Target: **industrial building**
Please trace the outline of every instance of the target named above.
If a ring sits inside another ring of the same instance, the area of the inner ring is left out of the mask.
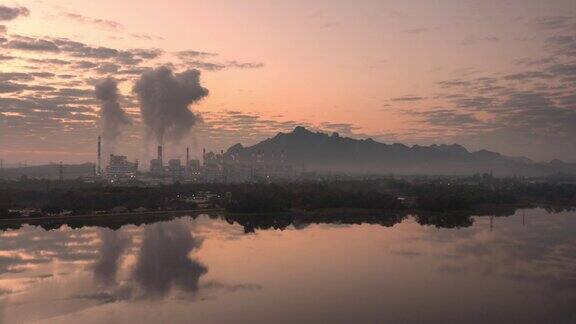
[[[135,178],[137,174],[138,170],[138,161],[133,162],[129,162],[126,156],[110,154],[109,166],[108,164],[105,174],[107,178],[113,179],[122,178]]]
[[[190,159],[190,150],[186,148],[186,159],[183,164],[180,159],[171,159],[165,164],[162,144],[157,147],[157,156],[149,162],[149,172],[139,173],[138,169],[139,165],[138,161],[130,162],[125,155],[110,154],[109,164],[102,173],[101,166],[101,138],[98,136],[98,155],[96,176],[103,179],[111,180],[136,179],[151,183],[163,184],[177,182],[243,182],[289,180],[297,176],[293,167],[287,162],[285,154],[273,155],[267,155],[261,152],[249,157],[241,158],[233,153],[226,153],[222,150],[218,153],[208,152],[204,148],[202,154],[202,160]]]
[[[163,151],[162,146],[158,146],[157,153],[157,158],[150,161],[150,174],[157,176],[162,176],[165,174],[165,170],[163,164]]]
[[[203,154],[203,165],[201,171],[203,182],[240,182],[269,181],[286,180],[294,178],[296,175],[295,170],[292,165],[286,162],[286,157],[284,154],[276,155],[269,154],[268,156],[261,152],[250,157],[243,159],[234,154],[226,154],[222,151],[218,154],[211,152],[207,153],[204,149]]]

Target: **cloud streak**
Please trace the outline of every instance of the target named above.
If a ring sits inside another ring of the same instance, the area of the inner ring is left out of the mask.
[[[0,6],[0,21],[10,21],[15,19],[19,17],[25,17],[29,15],[30,14],[30,10],[24,7],[9,7],[1,5]]]
[[[103,28],[111,30],[119,30],[123,29],[123,25],[117,22],[109,20],[88,17],[80,14],[69,12],[65,12],[61,15],[68,19],[81,23],[86,24],[91,24]]]
[[[195,68],[210,71],[218,71],[226,69],[234,68],[239,69],[255,69],[264,67],[264,64],[259,62],[246,62],[230,61],[222,63],[216,62],[209,62],[197,60],[186,61],[185,65],[190,68]]]

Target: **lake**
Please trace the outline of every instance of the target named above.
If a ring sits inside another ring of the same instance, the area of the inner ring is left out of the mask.
[[[576,323],[576,212],[567,211],[550,213],[542,209],[518,210],[513,216],[489,217],[466,217],[453,221],[437,216],[431,218],[395,217],[382,221],[369,218],[354,222],[354,217],[338,217],[323,222],[276,218],[260,222],[263,216],[234,219],[203,215],[142,224],[105,224],[49,226],[39,227],[29,225],[0,231],[0,323],[14,323],[36,321],[43,323],[318,323],[414,323],[431,322],[454,323]]]

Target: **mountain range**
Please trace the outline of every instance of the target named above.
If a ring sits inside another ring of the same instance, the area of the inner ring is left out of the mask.
[[[399,143],[387,144],[378,142],[370,138],[364,139],[355,139],[341,136],[337,133],[329,134],[314,132],[300,126],[289,133],[280,133],[255,145],[247,147],[237,144],[229,148],[225,154],[244,160],[252,159],[256,156],[262,156],[269,159],[283,159],[294,166],[308,171],[329,172],[340,172],[362,174],[426,174],[463,175],[479,173],[492,173],[497,176],[546,176],[567,174],[576,175],[576,165],[556,160],[546,163],[535,162],[525,157],[511,157],[487,150],[471,151],[458,144],[421,146],[420,145],[408,146]]]

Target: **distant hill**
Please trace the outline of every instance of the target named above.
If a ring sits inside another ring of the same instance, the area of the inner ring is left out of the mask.
[[[31,166],[12,168],[5,168],[0,171],[0,179],[18,179],[24,176],[30,178],[59,179],[59,164],[48,164],[46,165]],[[63,179],[75,179],[79,177],[88,177],[93,175],[94,169],[94,163],[86,163],[82,164],[67,165],[67,164],[63,165]]]
[[[492,172],[498,176],[548,176],[556,174],[576,174],[576,165],[556,160],[549,163],[536,163],[525,157],[510,157],[486,150],[471,152],[459,144],[422,146],[416,145],[410,147],[400,143],[386,144],[369,139],[356,139],[340,136],[336,132],[331,135],[310,131],[303,127],[296,127],[291,133],[280,133],[255,145],[248,147],[237,144],[229,148],[226,154],[245,160],[254,159],[258,156],[263,156],[267,159],[284,159],[291,164],[309,171],[359,173],[426,174],[461,175]]]

